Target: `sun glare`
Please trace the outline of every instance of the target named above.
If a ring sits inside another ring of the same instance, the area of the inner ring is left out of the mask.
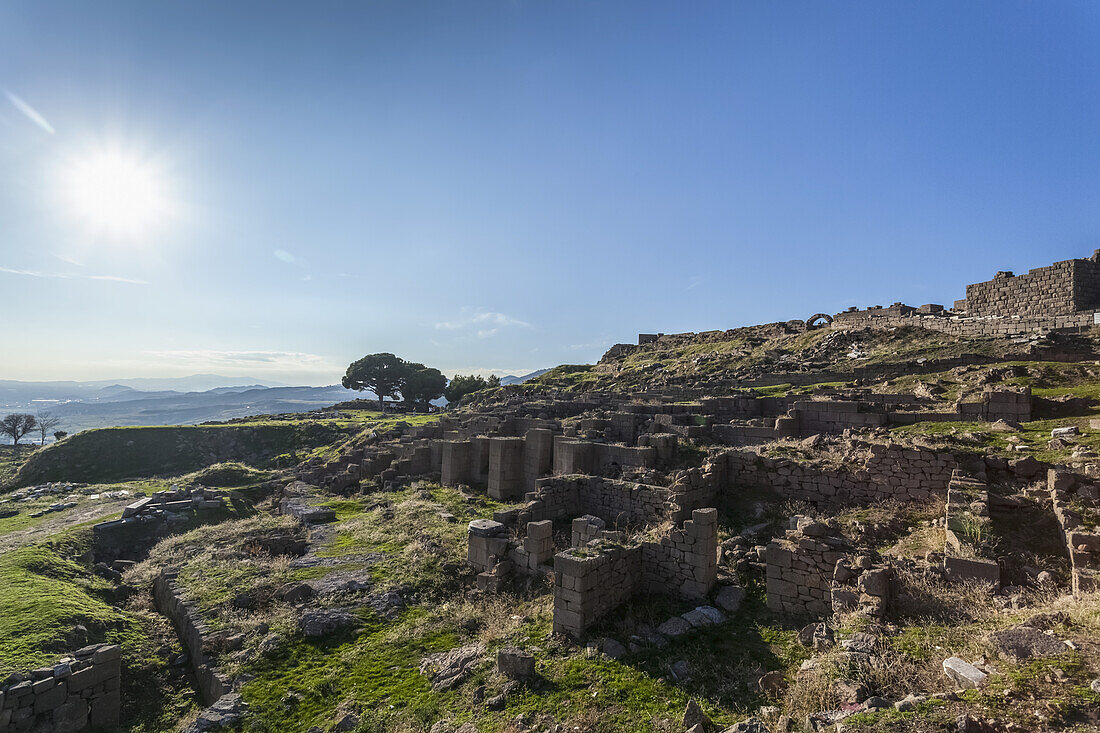
[[[171,208],[165,178],[159,167],[151,161],[119,149],[105,149],[89,153],[71,163],[67,171],[66,194],[71,212],[96,231],[112,235],[130,237],[148,234],[169,216]]]

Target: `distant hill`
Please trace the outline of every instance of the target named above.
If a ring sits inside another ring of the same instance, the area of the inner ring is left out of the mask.
[[[548,369],[540,369],[521,376],[517,376],[511,375],[500,378],[500,383],[504,386],[517,384],[521,384],[529,380],[540,376],[550,370]]]
[[[246,384],[218,386],[204,390],[180,391],[168,389],[137,389],[129,384],[134,381],[150,385],[172,384],[173,380],[107,380],[100,382],[34,382],[0,381],[0,413],[14,411],[36,412],[45,409],[62,420],[59,428],[71,433],[90,428],[124,426],[186,425],[255,415],[309,411],[347,400],[352,396],[371,396],[367,393],[349,391],[338,385],[319,387],[266,386],[250,378]],[[195,375],[199,383],[214,377],[210,375]],[[185,378],[174,383],[187,384],[191,378]]]

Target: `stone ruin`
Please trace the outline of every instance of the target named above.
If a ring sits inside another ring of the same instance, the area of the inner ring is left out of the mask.
[[[882,328],[909,325],[960,335],[1013,335],[1042,331],[1089,328],[1096,323],[1096,314],[1100,309],[1100,249],[1089,258],[1068,260],[1037,268],[1018,276],[1008,271],[998,272],[992,280],[966,286],[966,298],[956,301],[950,310],[933,303],[915,308],[898,302],[887,308],[876,306],[863,310],[854,307],[834,316],[831,326],[835,328]]]
[[[1071,564],[1071,581],[1073,593],[1077,594],[1100,590],[1100,483],[1095,478],[1074,473],[1063,467],[1054,467],[1049,470],[1047,484],[1054,512],[1058,520]]]
[[[37,669],[26,674],[12,673],[0,686],[0,732],[33,730],[66,733],[110,727],[119,724],[120,714],[121,650],[118,645],[98,644],[85,647],[62,659],[54,666]]]
[[[199,486],[181,488],[174,486],[171,490],[157,491],[126,506],[120,519],[97,523],[93,526],[96,558],[102,561],[113,561],[123,559],[134,559],[176,529],[195,520],[204,521],[212,517],[211,512],[226,507],[227,493]]]
[[[765,396],[730,385],[729,394],[716,394],[713,384],[706,392],[672,389],[627,395],[602,393],[507,397],[489,409],[451,412],[429,427],[399,426],[347,446],[336,459],[306,461],[280,500],[281,511],[310,523],[332,519],[311,497],[321,488],[340,493],[367,484],[385,489],[421,477],[518,505],[468,525],[468,560],[483,591],[495,592],[512,582],[553,574],[555,630],[578,636],[634,595],[658,592],[700,602],[716,589],[718,560],[716,506],[739,490],[760,487],[786,499],[809,502],[821,508],[860,505],[882,501],[925,502],[937,495],[945,500],[942,571],[947,578],[1000,584],[1002,572],[994,558],[983,556],[982,537],[992,500],[985,483],[987,475],[1022,485],[1040,478],[1047,467],[1032,458],[1004,459],[896,444],[887,430],[919,422],[1028,422],[1037,410],[1029,387],[992,386],[953,402],[928,394],[884,394],[865,387],[817,389],[812,395]],[[957,333],[980,334],[1090,326],[1100,307],[1100,251],[1092,259],[1067,261],[1014,278],[1009,273],[967,288],[967,299],[948,309],[932,304],[916,308],[899,304],[775,325],[783,329],[919,326]],[[821,616],[836,612],[882,617],[893,603],[895,568],[864,547],[853,546],[832,526],[797,518],[789,530],[761,551],[769,607],[784,613]],[[1082,501],[1095,508],[1095,482],[1052,471],[1049,492],[1073,561],[1074,588],[1093,587],[1098,549],[1093,511],[1081,512]],[[921,364],[866,366],[856,376],[868,380],[984,363],[980,356],[963,356]],[[826,436],[839,436],[844,452],[833,459],[778,456],[768,448],[777,441],[805,440],[812,450]],[[699,334],[640,334],[639,345],[616,345],[608,354],[688,343]],[[854,373],[775,374],[773,382],[853,381]],[[709,446],[701,465],[685,465],[685,443]]]

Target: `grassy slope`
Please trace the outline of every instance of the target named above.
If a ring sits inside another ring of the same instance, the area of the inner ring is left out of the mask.
[[[141,599],[128,604],[115,585],[91,574],[88,567],[74,560],[88,549],[91,537],[90,527],[76,527],[41,543],[20,547],[0,555],[0,677],[14,670],[23,672],[56,662],[58,657],[88,643],[117,643],[123,646],[123,729],[135,733],[151,733],[167,730],[193,707],[193,695],[184,677],[169,670],[168,657],[181,651],[170,626]]]
[[[766,325],[704,335],[685,343],[643,346],[595,365],[561,365],[513,390],[523,392],[552,388],[575,392],[594,391],[630,391],[697,380],[750,378],[761,372],[781,372],[810,370],[845,371],[868,365],[904,363],[920,359],[942,359],[967,354],[993,356],[1017,352],[1020,347],[1007,339],[959,337],[912,327],[885,331],[840,332],[826,329],[786,334]]]
[[[306,450],[332,442],[346,432],[346,428],[325,423],[303,422],[278,422],[267,424],[166,427],[114,428],[85,431],[40,450],[28,459],[11,482],[14,487],[50,481],[98,482],[122,480],[135,477],[184,473],[218,462],[236,460],[259,466],[271,465],[279,455]]]

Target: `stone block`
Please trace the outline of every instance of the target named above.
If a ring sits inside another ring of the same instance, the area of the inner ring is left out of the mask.
[[[958,657],[951,657],[943,661],[942,666],[945,674],[960,688],[971,689],[976,689],[984,685],[988,676],[973,665]]]

